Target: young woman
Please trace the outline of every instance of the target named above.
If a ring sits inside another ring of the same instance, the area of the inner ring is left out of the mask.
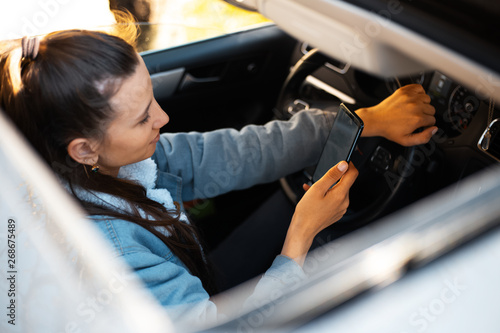
[[[274,121],[262,126],[247,126],[240,131],[224,129],[206,133],[160,134],[160,130],[170,119],[154,99],[150,77],[144,62],[131,45],[120,38],[100,32],[73,30],[56,32],[41,38],[25,38],[2,53],[0,60],[0,106],[11,118],[54,171],[68,190],[83,207],[110,243],[117,257],[125,260],[169,313],[173,321],[204,320],[216,317],[216,307],[209,298],[212,288],[209,271],[196,232],[183,213],[182,202],[219,194],[274,180],[315,163],[321,152],[322,143],[326,140],[333,114],[317,110],[300,112],[288,121]],[[349,203],[348,192],[357,175],[355,167],[342,161],[309,189],[296,207],[282,250],[258,284],[251,299],[265,298],[270,290],[291,284],[304,276],[301,266],[315,235],[342,217]],[[405,86],[376,107],[357,110],[365,124],[364,136],[383,136],[404,145],[426,143],[435,132],[434,108],[420,85]],[[427,128],[418,134],[412,134],[416,128]],[[329,190],[331,185],[340,179],[339,183]],[[217,181],[224,174],[224,182]]]

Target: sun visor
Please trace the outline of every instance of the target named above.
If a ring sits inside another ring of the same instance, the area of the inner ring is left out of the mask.
[[[401,5],[388,8],[384,16],[368,12],[341,1],[293,0],[263,0],[259,2],[259,11],[296,38],[319,48],[325,53],[354,67],[376,75],[385,77],[394,76],[402,76],[430,69],[427,65],[411,57],[405,51],[405,40],[408,36],[401,36],[399,42],[389,32],[389,25],[394,25],[390,20],[391,11],[395,16],[401,9]]]

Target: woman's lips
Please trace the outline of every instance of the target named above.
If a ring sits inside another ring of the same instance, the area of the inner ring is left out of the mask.
[[[160,136],[159,132],[156,137],[149,143],[154,144],[155,144],[159,141],[160,137]]]

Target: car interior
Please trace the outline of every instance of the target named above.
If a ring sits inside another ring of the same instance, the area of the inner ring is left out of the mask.
[[[348,233],[496,163],[500,157],[500,141],[496,140],[497,125],[493,123],[490,129],[491,137],[487,147],[482,135],[498,114],[493,99],[479,96],[475,87],[457,80],[458,75],[419,63],[414,58],[398,61],[403,56],[398,50],[393,57],[402,69],[393,68],[391,73],[400,75],[379,76],[342,59],[333,57],[315,46],[291,36],[277,25],[271,24],[261,27],[170,49],[143,53],[143,57],[152,76],[156,99],[172,120],[162,129],[167,132],[190,131],[206,131],[225,127],[240,128],[247,124],[261,124],[274,119],[285,119],[301,109],[314,108],[328,109],[343,102],[353,110],[362,107],[376,105],[399,87],[411,83],[421,84],[429,95],[436,110],[437,125],[440,130],[428,144],[417,147],[405,148],[381,138],[361,138],[352,159],[360,174],[351,192],[351,205],[345,217],[333,226],[341,234]],[[271,184],[266,184],[214,198],[186,204],[191,208],[190,218],[196,222],[207,239],[208,247],[213,248],[237,226],[233,222],[243,220],[276,191],[284,191],[293,206],[303,194],[302,185],[309,180],[311,169],[306,169]],[[411,63],[416,72],[409,71],[407,64]]]
[[[286,119],[299,110],[313,108],[333,110],[342,102],[352,109],[375,105],[404,85],[415,83],[422,85],[436,110],[438,132],[428,144],[415,147],[403,147],[381,138],[361,138],[351,159],[361,173],[350,192],[350,206],[345,216],[326,231],[332,240],[357,232],[355,238],[347,238],[343,244],[354,242],[359,246],[350,255],[375,244],[376,234],[378,220],[387,218],[444,189],[456,193],[467,193],[462,184],[470,177],[497,165],[500,158],[500,142],[497,138],[499,110],[494,105],[499,102],[498,62],[491,57],[500,54],[499,46],[489,42],[499,27],[493,17],[500,12],[498,6],[488,6],[465,1],[454,7],[432,2],[348,1],[325,2],[296,0],[284,7],[277,1],[265,1],[258,5],[253,1],[239,2],[250,6],[272,19],[275,23],[209,40],[162,51],[142,53],[152,76],[156,99],[171,117],[171,122],[163,129],[170,132],[195,130],[206,131],[223,127],[240,128],[247,124],[261,124],[274,119]],[[208,250],[213,249],[238,226],[233,221],[242,221],[277,191],[283,191],[292,208],[303,194],[302,184],[309,182],[314,165],[275,182],[189,204],[191,217],[207,240]],[[281,314],[267,320],[268,329],[304,315],[284,305]],[[287,301],[299,300],[311,292],[312,286],[290,296]],[[358,41],[359,54],[342,43]],[[393,223],[391,232],[381,234],[380,239],[397,233]],[[463,10],[474,14],[463,24]],[[329,283],[343,275],[331,272]],[[338,258],[331,267],[345,267]],[[447,14],[446,20],[439,19],[445,6]],[[441,212],[439,206],[433,206],[432,213]],[[235,321],[228,323],[227,329],[235,328]],[[324,303],[336,304],[330,296]],[[367,291],[366,285],[353,293]],[[155,89],[166,84],[168,89]],[[477,25],[480,16],[484,25]],[[374,26],[369,22],[378,22],[380,26]],[[440,234],[445,240],[451,236]],[[305,305],[304,312],[312,310]],[[449,215],[452,210],[443,210]]]
[[[317,108],[333,112],[341,102],[352,110],[377,104],[402,86],[413,83],[422,84],[436,110],[437,133],[427,145],[403,147],[379,137],[360,139],[351,159],[360,173],[350,193],[350,206],[345,216],[326,231],[334,242],[311,254],[311,262],[321,262],[311,270],[311,280],[286,294],[245,314],[233,312],[232,305],[249,293],[236,288],[229,298],[223,295],[219,307],[230,315],[221,322],[202,331],[300,331],[329,332],[333,330],[354,332],[379,331],[452,331],[443,318],[448,312],[474,326],[455,324],[453,331],[487,331],[492,328],[494,303],[500,295],[490,287],[497,283],[498,274],[467,275],[496,267],[491,258],[499,258],[500,179],[497,167],[500,160],[500,46],[492,41],[498,40],[500,7],[491,1],[371,0],[324,1],[320,0],[230,0],[238,6],[258,11],[274,22],[253,28],[166,49],[140,52],[152,77],[155,98],[171,119],[162,132],[208,131],[226,127],[239,129],[248,124],[262,124],[274,120],[286,120],[298,111]],[[57,184],[39,161],[24,163],[17,151],[32,153],[20,143],[0,138],[0,164],[6,187],[28,182],[41,193],[54,224],[40,244],[35,233],[28,237],[36,251],[49,243],[48,250],[40,251],[40,266],[52,272],[37,275],[57,293],[76,290],[74,298],[59,297],[65,305],[57,314],[37,302],[45,302],[46,294],[33,292],[33,302],[26,308],[39,315],[29,324],[57,322],[69,330],[79,327],[67,325],[82,319],[74,308],[89,310],[83,300],[109,289],[108,281],[122,281],[105,260],[105,245],[96,240],[94,247],[78,257],[71,246],[82,246],[94,236],[84,223],[83,214],[60,192],[52,191],[44,184]],[[278,192],[286,198],[286,204],[275,208],[288,215],[304,193],[301,185],[310,181],[313,165],[274,182],[210,198],[184,203],[189,219],[199,227],[208,251],[214,250],[245,220]],[[154,301],[138,291],[141,283],[132,280],[124,291],[114,294],[120,305],[103,307],[104,320],[90,320],[84,325],[109,331],[175,331]],[[447,308],[432,320],[415,310],[423,308],[433,310],[438,303],[429,291],[442,295],[444,290],[451,290],[464,307],[452,313],[452,303],[441,301]],[[17,196],[29,196],[32,207],[11,213],[27,219],[33,206],[42,207],[29,188]],[[19,200],[3,191],[1,205],[6,211]],[[1,131],[15,138],[0,116]],[[453,250],[459,255],[444,261],[439,259]],[[455,280],[456,276],[470,278],[464,287]],[[364,296],[381,295],[367,306]],[[442,272],[443,266],[456,274],[449,277]],[[472,240],[487,233],[481,245]],[[68,257],[77,268],[62,264]],[[329,316],[333,310],[337,320],[334,326]],[[50,281],[63,281],[57,286],[49,285]],[[417,288],[416,283],[424,284],[430,288]],[[399,303],[402,294],[409,302]]]

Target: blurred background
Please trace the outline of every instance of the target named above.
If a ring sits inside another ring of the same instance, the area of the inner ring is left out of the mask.
[[[116,22],[110,9],[126,9],[132,13],[140,26],[141,34],[138,41],[138,51],[145,51],[174,46],[226,34],[267,22],[260,14],[246,11],[228,4],[221,0],[80,0],[76,1],[64,0],[25,0],[16,2],[4,2],[0,6],[0,40],[21,38],[26,35],[38,35],[64,29],[94,29],[109,26]]]

